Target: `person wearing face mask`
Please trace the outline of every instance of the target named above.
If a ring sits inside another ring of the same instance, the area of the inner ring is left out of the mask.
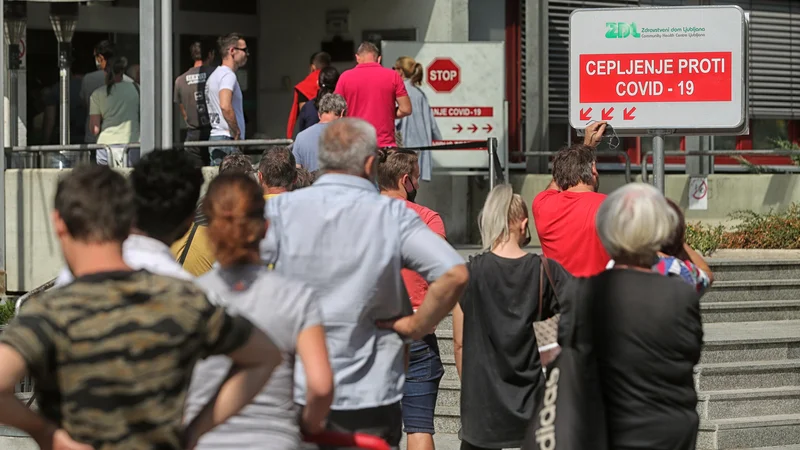
[[[422,222],[417,214],[400,201],[379,194],[377,187],[379,153],[376,129],[364,120],[346,117],[332,122],[321,133],[318,160],[323,175],[310,187],[278,195],[266,202],[265,214],[270,225],[261,247],[262,262],[274,265],[276,273],[292,278],[301,278],[317,293],[336,388],[327,425],[328,429],[343,432],[365,432],[386,440],[391,447],[398,447],[402,434],[401,402],[404,395],[405,367],[405,346],[430,334],[435,327],[455,306],[467,283],[467,273],[463,258],[443,239]],[[414,314],[400,273],[403,267],[419,272],[430,283],[425,299]],[[295,370],[295,402],[305,404],[305,370]],[[413,190],[416,180],[409,180],[403,189]]]
[[[407,435],[408,450],[426,450],[434,448],[434,411],[437,399],[440,380],[444,374],[437,338],[433,332],[410,344],[410,354],[402,405],[404,431]],[[407,207],[415,211],[429,228],[435,233],[445,239],[445,227],[439,214],[430,209],[415,203],[415,198],[419,187],[420,173],[419,157],[414,151],[397,149],[387,151],[378,168],[378,184],[383,195],[403,201]],[[428,290],[428,284],[422,276],[411,270],[403,269],[401,274],[412,305],[415,311],[421,306]]]
[[[573,278],[559,263],[522,250],[530,241],[528,211],[522,196],[513,193],[511,185],[499,185],[489,193],[478,220],[484,252],[471,258],[468,264],[470,279],[466,292],[453,312],[453,330],[455,361],[461,381],[461,450],[519,448],[524,440],[525,430],[533,415],[545,384],[533,323],[552,317],[559,312],[558,298],[562,298]]]

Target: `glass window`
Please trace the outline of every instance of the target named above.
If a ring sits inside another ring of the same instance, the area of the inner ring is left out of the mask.
[[[258,11],[258,0],[239,0],[223,2],[216,0],[180,0],[180,9],[186,11],[213,12],[217,13],[248,14],[255,15]]]
[[[787,141],[789,136],[789,120],[784,120],[757,119],[751,121],[751,135],[753,139],[753,150],[760,150],[773,149],[777,147],[776,141]]]
[[[712,136],[713,141],[712,148],[714,150],[723,150],[727,151],[736,149],[737,136]]]
[[[681,140],[683,136],[677,135],[667,135],[664,140],[664,151],[681,151]],[[652,151],[653,138],[649,136],[640,138],[641,142],[641,150],[642,154]]]

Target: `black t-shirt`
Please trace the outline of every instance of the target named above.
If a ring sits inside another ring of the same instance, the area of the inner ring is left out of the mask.
[[[202,66],[191,68],[177,78],[175,82],[174,97],[174,103],[183,105],[186,115],[186,121],[189,129],[203,129],[210,128],[210,122],[205,95],[205,88],[207,79],[209,78],[214,69],[208,66]]]
[[[468,288],[460,304],[464,314],[461,404],[462,438],[473,445],[491,448],[520,448],[528,424],[533,414],[538,391],[545,385],[533,326],[533,322],[550,318],[560,310],[554,294],[554,287],[560,299],[573,278],[555,261],[549,260],[554,286],[545,281],[541,316],[539,312],[539,290],[540,256],[531,254],[517,259],[507,259],[491,253],[484,253],[471,259],[468,265],[470,276]]]
[[[561,341],[577,322],[576,343],[592,350],[596,356],[605,406],[610,448],[693,449],[699,423],[696,407],[697,397],[693,380],[693,369],[700,359],[703,335],[698,293],[679,278],[627,269],[612,269],[583,281],[575,295],[561,302],[563,306],[559,332]],[[572,299],[581,304],[572,313]]]

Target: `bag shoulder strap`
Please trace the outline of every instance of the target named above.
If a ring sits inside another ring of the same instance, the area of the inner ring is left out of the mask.
[[[191,230],[186,242],[183,250],[178,260],[179,264],[183,266],[188,255],[189,250],[194,237],[197,230],[199,226],[195,221],[192,226]]]
[[[545,290],[544,280],[546,278],[553,290],[553,294],[556,298],[556,302],[558,299],[553,280],[548,258],[541,254],[540,259],[539,290],[538,315],[541,319],[543,311],[543,298]]]

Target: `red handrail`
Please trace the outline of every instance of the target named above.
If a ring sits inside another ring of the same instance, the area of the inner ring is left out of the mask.
[[[360,449],[373,450],[390,450],[388,443],[379,437],[362,433],[342,433],[330,431],[325,431],[315,435],[304,435],[304,441],[310,443],[326,446],[343,447],[355,447]]]

